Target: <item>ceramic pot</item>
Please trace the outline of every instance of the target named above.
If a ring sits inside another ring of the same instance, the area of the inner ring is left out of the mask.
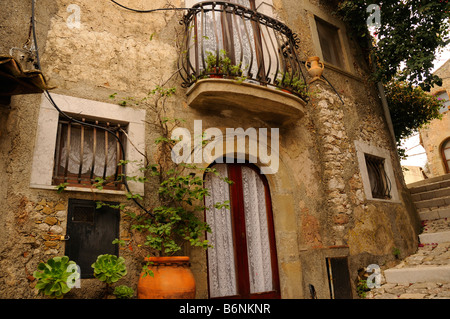
[[[195,299],[196,286],[194,277],[190,268],[189,257],[181,256],[183,257],[175,256],[173,257],[148,257],[144,260],[151,263],[147,267],[154,272],[154,277],[148,275],[144,277],[144,272],[142,273],[138,282],[137,291],[138,299]]]
[[[315,82],[313,81],[321,80],[321,76],[323,72],[324,68],[324,63],[320,61],[320,57],[314,56],[308,58],[305,64],[305,66],[309,74],[312,78],[309,82],[310,83]]]
[[[211,78],[223,78],[224,76],[223,74],[219,74],[221,73],[221,69],[219,68],[213,67],[212,70],[213,74],[212,72],[209,76]]]

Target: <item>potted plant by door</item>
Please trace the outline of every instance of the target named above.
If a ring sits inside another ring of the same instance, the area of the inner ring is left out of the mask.
[[[145,168],[151,171],[153,176],[164,177],[160,183],[158,192],[160,204],[147,212],[142,211],[138,213],[126,212],[134,221],[132,228],[144,235],[145,240],[143,244],[149,248],[156,256],[149,254],[145,259],[145,264],[139,279],[137,289],[137,295],[139,299],[195,299],[195,280],[190,268],[190,260],[188,256],[176,256],[182,249],[185,244],[206,249],[212,246],[204,238],[205,232],[211,232],[210,226],[204,221],[203,213],[207,208],[201,204],[203,200],[210,193],[203,186],[203,178],[194,174],[192,170],[198,170],[202,172],[217,173],[213,168],[200,169],[193,166],[184,166],[165,171],[161,171],[155,164]],[[217,203],[215,207],[224,207],[229,203]],[[224,182],[231,182],[224,178]],[[115,242],[125,244],[119,240]]]
[[[203,173],[219,174],[216,170],[209,168],[199,168],[193,165],[175,163],[172,159],[172,149],[180,140],[172,138],[172,131],[183,121],[177,120],[170,120],[165,116],[164,99],[169,97],[175,90],[158,87],[150,93],[156,95],[156,104],[148,108],[157,110],[155,123],[159,126],[162,135],[155,141],[159,148],[159,155],[158,164],[149,164],[142,168],[146,177],[137,180],[149,184],[153,187],[158,183],[157,199],[152,202],[153,207],[143,209],[138,212],[122,208],[123,212],[129,216],[133,222],[131,228],[142,235],[143,240],[142,247],[150,248],[137,285],[137,298],[142,299],[179,299],[184,298],[193,299],[195,295],[195,280],[190,268],[190,261],[188,256],[175,256],[180,254],[186,244],[191,246],[206,249],[210,247],[209,242],[203,238],[207,232],[211,232],[211,228],[204,220],[204,212],[208,209],[204,204],[204,198],[210,194],[203,186]],[[228,202],[216,203],[216,207],[228,207]],[[118,239],[113,242],[125,245],[130,244]],[[129,198],[140,195],[127,194]],[[223,178],[224,182],[231,183],[227,178]],[[145,103],[149,103],[147,98]]]

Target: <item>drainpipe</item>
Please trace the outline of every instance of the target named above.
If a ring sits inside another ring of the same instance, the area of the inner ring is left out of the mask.
[[[387,101],[384,88],[382,83],[378,81],[377,85],[378,89],[380,95],[385,117],[388,125],[389,130],[395,146],[395,148],[397,144],[394,131],[392,120]]]

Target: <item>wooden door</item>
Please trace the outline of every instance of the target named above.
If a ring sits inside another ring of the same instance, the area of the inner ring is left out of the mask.
[[[93,278],[93,270],[91,266],[100,254],[109,254],[118,255],[118,249],[117,245],[113,245],[111,242],[119,236],[119,210],[106,206],[96,209],[96,202],[91,200],[69,199],[68,209],[67,230],[67,235],[68,239],[66,242],[65,252],[69,259],[75,261],[80,268],[81,272],[81,278]],[[112,205],[117,205],[117,203],[108,203]]]
[[[206,212],[206,221],[212,226],[212,234],[208,234],[208,239],[214,247],[208,250],[208,277],[210,298],[238,298],[245,299],[268,298],[280,298],[278,267],[272,211],[268,182],[255,166],[245,164],[217,164],[212,167],[217,169],[222,176],[226,176],[235,183],[231,187],[212,174],[205,177],[205,186],[210,190],[211,196],[205,201],[208,208],[215,203],[230,200],[231,210],[221,209],[212,209]]]

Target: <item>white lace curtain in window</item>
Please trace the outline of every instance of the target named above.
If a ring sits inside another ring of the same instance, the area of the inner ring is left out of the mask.
[[[246,167],[242,167],[242,181],[244,197],[244,203],[247,245],[247,250],[249,259],[250,293],[259,293],[273,290],[272,271],[271,262],[269,234],[268,227],[265,188],[261,179],[253,169]]]
[[[211,209],[207,211],[206,220],[213,232],[206,235],[213,248],[208,249],[208,263],[210,294],[211,298],[236,295],[237,291],[235,261],[232,222],[230,211],[224,208],[220,209],[213,208],[215,203],[230,200],[229,185],[213,174],[207,174],[205,180],[205,186],[210,192],[210,196],[206,196],[205,205]],[[213,167],[224,177],[228,177],[227,168],[226,164],[218,164]]]
[[[106,176],[111,176],[115,174],[117,166],[117,141],[109,132],[107,152],[105,146],[105,131],[101,130],[97,130],[96,135],[96,147],[95,154],[93,153],[94,143],[94,132],[92,128],[84,128],[84,137],[81,174],[90,174],[92,167],[92,163],[95,155],[94,176],[103,176],[105,164],[105,154],[107,154],[107,165]],[[77,174],[79,173],[81,156],[81,127],[77,126],[71,126],[70,143],[70,150],[68,153],[67,136],[67,125],[65,125],[62,130],[61,137],[61,159],[59,164],[63,172],[65,169],[67,155],[69,156],[68,167],[68,173]]]
[[[214,247],[208,250],[208,264],[210,292],[210,298],[236,295],[238,293],[236,280],[237,276],[235,266],[235,253],[234,249],[232,216],[229,210],[213,208],[215,203],[230,200],[229,185],[225,183],[218,177],[212,174],[208,174],[205,179],[205,187],[209,189],[211,196],[206,198],[206,204],[210,209],[207,213],[206,219],[212,229],[212,234],[208,234],[207,238]],[[263,181],[253,169],[242,165],[242,180],[243,202],[238,204],[244,207],[246,231],[246,240],[249,270],[250,293],[258,293],[272,291],[273,287],[270,244],[268,226],[265,187]],[[227,164],[217,164],[213,167],[223,176],[228,177]]]

